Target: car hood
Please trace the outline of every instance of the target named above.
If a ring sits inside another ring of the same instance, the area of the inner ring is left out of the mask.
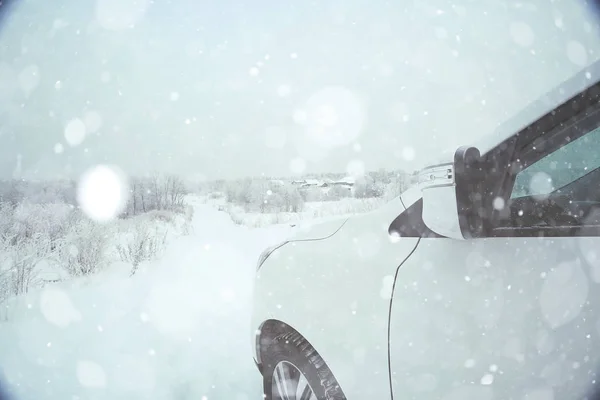
[[[325,221],[299,226],[296,231],[288,240],[290,242],[296,241],[315,240],[324,239],[333,235],[343,226],[348,219],[348,217],[337,217]]]

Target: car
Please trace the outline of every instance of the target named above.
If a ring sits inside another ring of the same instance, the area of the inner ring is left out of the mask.
[[[255,280],[251,334],[255,361],[262,376],[266,399],[580,399],[590,395],[600,383],[600,207],[600,64],[596,62],[542,97],[478,142],[458,148],[420,171],[417,183],[393,201],[372,212],[318,224],[261,254]]]

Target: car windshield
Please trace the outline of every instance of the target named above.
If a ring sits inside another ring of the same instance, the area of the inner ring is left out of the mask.
[[[478,331],[494,318],[493,299],[508,298],[520,288],[498,274],[489,287],[483,271],[491,265],[517,265],[506,250],[484,251],[495,236],[480,237],[467,245],[424,219],[432,214],[417,189],[406,193],[420,168],[440,156],[448,163],[458,146],[475,143],[484,153],[600,80],[600,15],[596,2],[575,0],[548,1],[397,1],[375,0],[278,1],[102,0],[84,1],[0,0],[0,400],[5,390],[13,399],[117,398],[199,399],[317,398],[390,398],[395,391],[422,399],[429,390],[454,390],[461,381],[491,388],[490,375],[500,381],[535,356],[525,355],[530,347],[546,355],[565,344],[549,324],[527,331],[516,309],[507,343],[493,342],[506,359],[478,357],[494,330]],[[597,168],[597,131],[534,164],[517,176],[514,197],[531,195],[532,178],[554,163],[570,172],[555,179],[553,189],[565,186]],[[547,361],[548,368],[524,369],[517,380],[531,377],[531,394],[497,390],[508,398],[553,399],[548,375],[558,380],[587,369],[585,356],[566,352]],[[411,365],[395,362],[393,343],[418,343],[392,329],[400,314],[424,339],[447,333],[457,346],[405,354]],[[532,290],[522,310],[555,308],[600,318],[576,299],[565,310]],[[472,290],[473,304],[462,303],[454,288],[477,283],[491,292]],[[445,358],[444,371],[463,370],[473,374],[451,379],[423,360]],[[549,277],[564,257],[554,257],[531,276]],[[422,256],[419,249],[443,239],[454,247]],[[454,191],[440,207],[456,222],[457,199]],[[583,246],[580,262],[599,244],[561,243],[570,250]],[[586,282],[600,282],[596,268],[583,268]],[[426,308],[448,297],[448,314]],[[578,153],[568,165],[552,159],[570,151]],[[449,332],[478,332],[468,344]],[[490,398],[487,393],[466,391],[455,398]],[[408,312],[398,299],[422,299]],[[575,266],[562,274],[565,282],[578,277]],[[494,205],[507,203],[511,198],[494,192]],[[398,266],[418,259],[403,277]],[[439,325],[426,327],[420,309]],[[451,276],[449,271],[466,266],[469,271]],[[594,326],[574,340],[588,340]],[[441,262],[455,263],[444,270],[435,270]]]

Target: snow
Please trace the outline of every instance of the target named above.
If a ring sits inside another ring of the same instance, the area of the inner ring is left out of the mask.
[[[299,124],[303,124],[306,122],[307,118],[307,115],[305,110],[299,109],[300,110],[295,110],[293,113],[293,119],[295,123]]]
[[[287,97],[291,92],[291,87],[288,85],[284,84],[279,86],[278,85],[277,92],[278,96],[281,97]]]
[[[480,383],[483,385],[490,385],[492,384],[494,380],[494,376],[491,374],[485,374],[481,379]]]
[[[70,120],[67,124],[64,131],[64,135],[65,139],[70,146],[74,147],[80,145],[84,141],[86,133],[86,127],[83,121],[77,118],[76,119]]]
[[[520,21],[511,23],[510,28],[510,33],[514,42],[520,46],[525,47],[529,47],[533,45],[535,39],[535,35],[531,27],[526,23]]]
[[[381,298],[385,299],[386,300],[390,300],[392,297],[394,280],[394,276],[392,275],[388,275],[383,278],[380,293]]]
[[[84,115],[83,120],[87,133],[96,133],[100,128],[102,124],[102,119],[100,115],[97,111],[87,111]]]
[[[259,374],[253,363],[250,339],[251,294],[257,258],[263,249],[280,241],[292,232],[290,226],[275,226],[259,229],[251,229],[235,225],[228,215],[196,200],[192,235],[175,238],[169,244],[162,259],[139,268],[137,275],[129,278],[117,265],[85,283],[73,281],[53,284],[8,304],[12,308],[3,315],[8,320],[0,324],[0,343],[12,345],[0,347],[0,375],[5,374],[5,382],[18,399],[146,399],[185,399],[189,398],[242,399],[260,398],[262,390]]]
[[[588,280],[579,259],[575,261],[563,262],[549,272],[545,278],[539,298],[540,305],[544,319],[548,325],[555,329],[572,321],[581,313],[584,306],[588,300],[589,291],[590,291]],[[562,293],[558,297],[556,293]]]
[[[364,161],[363,161],[359,159],[354,159],[356,160],[351,160],[347,165],[346,170],[349,175],[356,178],[357,177],[361,177],[365,175],[365,170],[366,170]]]
[[[88,361],[80,361],[77,365],[77,376],[80,383],[83,387],[105,387],[106,383],[106,375],[104,369],[96,363]]]
[[[572,40],[567,45],[567,55],[570,61],[574,64],[580,67],[584,67],[588,62],[587,52],[586,49],[580,42]]]
[[[347,176],[343,178],[336,181],[336,183],[341,184],[347,184],[352,185],[356,182],[356,178],[353,176]]]
[[[295,157],[297,158],[293,158],[290,162],[290,169],[293,174],[299,174],[303,173],[306,168],[306,163],[304,159],[300,157]]]
[[[306,185],[314,186],[318,186],[322,182],[317,179],[308,178],[304,180]]]
[[[287,140],[286,133],[282,128],[278,127],[268,127],[265,132],[264,142],[267,147],[273,149],[280,149],[284,148]]]
[[[81,208],[87,216],[96,221],[103,222],[113,219],[123,210],[126,204],[128,190],[124,175],[112,167],[100,165],[92,168],[83,175],[79,183],[77,191],[77,199]]]
[[[402,150],[402,158],[407,161],[411,161],[414,160],[416,155],[415,152],[414,148],[410,146],[404,146]]]
[[[107,30],[118,31],[130,28],[143,19],[149,4],[149,0],[98,0],[96,3],[96,19],[100,26]]]
[[[305,128],[303,138],[310,147],[326,149],[349,145],[358,139],[367,120],[367,111],[361,98],[350,89],[340,86],[333,86],[323,88],[310,96],[305,105],[305,116],[302,120]]]
[[[303,211],[297,212],[260,213],[246,212],[240,207],[236,206],[221,206],[230,214],[232,219],[238,224],[253,227],[261,227],[274,224],[286,224],[308,226],[333,219],[336,219],[370,211],[379,207],[386,201],[381,198],[368,198],[364,199],[354,198],[344,198],[337,201],[323,201],[305,202]]]
[[[40,73],[38,65],[30,65],[25,67],[18,76],[18,80],[22,90],[27,97],[38,87],[40,80]]]
[[[531,178],[529,182],[529,191],[538,201],[543,200],[548,197],[550,193],[554,190],[553,184],[551,176],[544,172],[536,172]]]
[[[493,206],[495,210],[503,210],[505,206],[505,202],[503,198],[499,197],[495,197],[493,201]]]

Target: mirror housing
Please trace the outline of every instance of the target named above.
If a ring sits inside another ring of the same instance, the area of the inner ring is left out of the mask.
[[[418,184],[422,191],[423,203],[423,221],[429,229],[442,236],[457,239],[464,239],[482,236],[483,225],[480,213],[482,206],[482,196],[480,185],[484,171],[482,167],[480,153],[476,147],[461,147],[455,151],[453,162],[429,166],[420,171],[418,175]]]

